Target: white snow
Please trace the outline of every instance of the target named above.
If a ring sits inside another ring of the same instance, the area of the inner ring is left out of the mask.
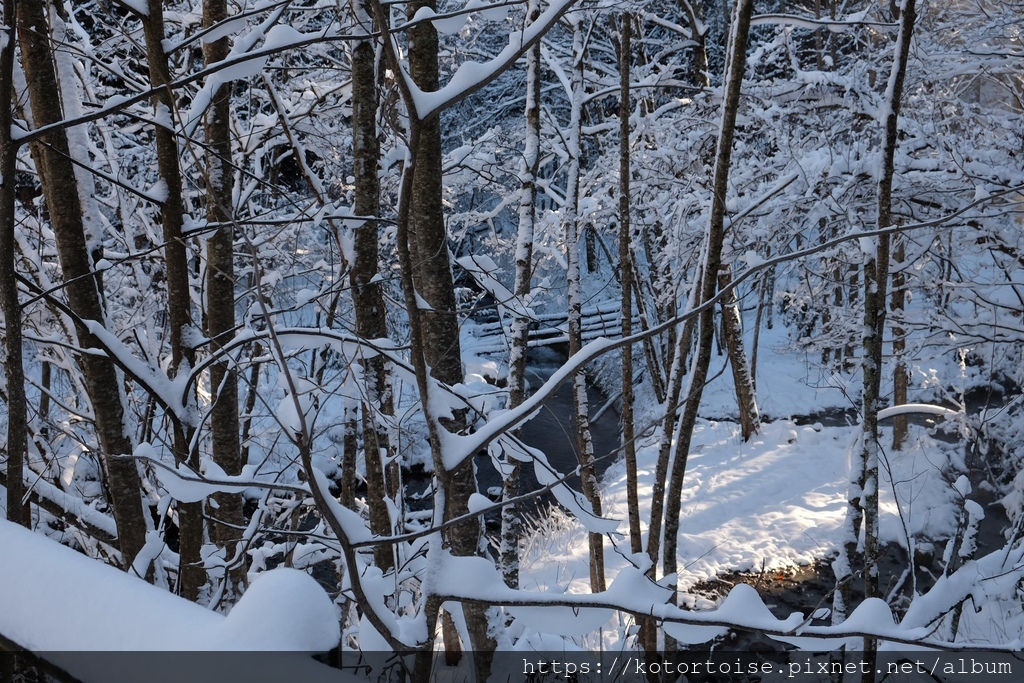
[[[508,13],[509,9],[509,5],[505,3],[499,3],[489,4],[480,0],[469,0],[464,7],[468,11],[474,11],[486,21],[499,22],[504,20]]]
[[[478,513],[491,507],[493,504],[491,500],[485,496],[479,493],[472,493],[467,503],[468,507],[470,513]]]
[[[740,258],[746,263],[748,267],[756,267],[765,263],[766,259],[762,257],[754,251],[746,251]]]
[[[292,381],[296,394],[290,393],[291,389],[283,376],[279,381],[286,392],[284,397],[280,400],[276,414],[277,419],[282,428],[294,436],[299,436],[305,431],[312,430],[312,420],[315,414],[317,388],[314,384],[305,378],[292,376]]]
[[[954,410],[941,406],[919,403],[910,403],[897,406],[893,406],[883,409],[878,412],[878,419],[880,420],[901,415],[922,414],[953,418],[961,414],[959,411]]]
[[[547,606],[545,607],[516,607],[509,610],[513,617],[522,625],[542,633],[555,634],[570,637],[583,635],[597,630],[610,621],[614,613],[612,609],[592,608],[580,608]]]
[[[0,633],[33,651],[209,651],[246,650],[319,652],[332,648],[341,636],[332,601],[314,579],[298,570],[280,569],[260,574],[227,618],[210,611],[19,526],[0,519],[0,585],[19,587],[16,591],[5,589],[0,617]]]
[[[680,561],[679,588],[685,591],[700,581],[738,570],[770,571],[826,558],[842,536],[848,463],[845,453],[859,432],[859,427],[796,426],[785,420],[764,424],[762,432],[745,444],[735,423],[700,421],[694,436],[683,493],[678,555]],[[947,461],[940,444],[927,440],[909,447],[889,463],[897,482],[898,499],[913,531],[923,536],[949,534],[956,526],[955,514],[941,514],[956,493],[942,478],[942,468]],[[570,594],[588,592],[587,535],[576,526],[529,545],[521,567],[529,585],[545,591],[567,583]],[[754,590],[740,587],[714,614],[760,627],[794,628],[801,622],[795,617],[780,621],[745,594]],[[605,473],[602,500],[606,518],[626,517],[625,468],[620,462]],[[884,541],[906,542],[891,484],[883,471],[881,494],[882,532]],[[657,445],[642,443],[638,455],[641,519],[648,519]],[[706,642],[705,636],[717,634],[716,627],[666,626],[667,631],[685,642]],[[636,572],[626,557],[606,550],[609,578],[622,571]]]
[[[227,642],[243,642],[265,651],[273,650],[323,652],[336,646],[340,638],[339,616],[331,600],[322,587],[306,573],[292,569],[281,568],[258,574],[238,603],[227,616],[221,628]]]
[[[118,0],[118,2],[129,8],[134,12],[141,16],[145,17],[149,17],[149,9],[146,0]]]
[[[430,21],[439,34],[455,34],[462,30],[466,23],[468,18],[468,14],[460,12],[451,16],[439,15],[428,7],[421,7],[416,13],[411,22],[423,22]]]
[[[207,44],[212,43],[239,31],[246,25],[246,17],[235,17],[224,20],[202,35],[202,42]]]
[[[286,49],[288,46],[296,44],[308,39],[310,36],[301,33],[291,26],[286,24],[278,24],[267,30],[262,48],[263,51],[277,50]]]

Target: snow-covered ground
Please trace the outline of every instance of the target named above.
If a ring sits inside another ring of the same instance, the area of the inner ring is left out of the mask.
[[[849,484],[849,455],[857,443],[860,427],[832,419],[832,425],[798,425],[785,416],[804,416],[855,409],[856,394],[848,375],[808,375],[802,354],[788,345],[782,334],[768,335],[757,364],[758,400],[768,419],[761,432],[745,443],[732,417],[736,405],[729,371],[723,372],[705,391],[701,414],[692,442],[682,498],[679,543],[679,589],[686,592],[700,582],[732,572],[791,567],[829,558],[840,543]],[[895,455],[882,448],[881,533],[884,541],[906,547],[908,532],[919,550],[933,544],[939,555],[956,528],[958,491],[953,484],[965,470],[963,445],[934,439],[923,427],[912,427],[911,441]],[[559,590],[568,583],[568,592],[589,593],[589,561],[586,530],[557,510],[527,542],[522,581],[524,589]],[[617,540],[605,546],[609,582],[631,561],[628,541],[625,464],[619,461],[604,474],[602,502],[606,516],[622,519]],[[657,455],[657,433],[648,433],[640,442],[638,454],[640,517],[646,534]],[[585,646],[608,645],[625,631],[609,621],[602,635],[580,642]],[[705,599],[683,599],[699,609],[714,606]],[[715,358],[716,367],[726,359]]]
[[[679,551],[681,566],[679,585],[683,590],[702,580],[732,571],[805,565],[828,556],[837,546],[846,504],[849,450],[857,435],[857,428],[798,426],[786,420],[765,424],[760,434],[743,443],[736,423],[700,421],[695,434],[683,491]],[[900,508],[912,532],[938,539],[952,532],[956,521],[948,505],[956,491],[944,481],[956,456],[956,448],[923,436],[891,461],[899,493],[899,507],[887,473],[883,473],[882,508],[882,538],[906,545]],[[573,585],[583,592],[589,575],[585,531],[555,519],[553,535],[531,540],[524,564],[525,588],[547,587],[567,577],[577,577]],[[620,461],[605,473],[603,502],[607,516],[626,519],[625,466]],[[638,451],[639,495],[642,520],[648,518],[657,452],[656,443],[648,443]],[[611,551],[607,555],[611,575],[628,560],[622,555]],[[628,555],[628,541],[624,539],[616,546]]]

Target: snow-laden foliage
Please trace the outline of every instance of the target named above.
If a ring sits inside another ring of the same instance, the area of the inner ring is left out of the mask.
[[[774,423],[746,442],[721,422],[697,421],[683,491],[677,575],[663,575],[661,558],[628,551],[625,466],[613,465],[598,500],[579,483],[575,463],[561,463],[518,433],[563,383],[585,368],[614,399],[619,381],[620,92],[618,68],[623,11],[637,27],[629,87],[631,252],[636,277],[635,375],[643,527],[666,483],[655,481],[666,406],[665,387],[697,366],[696,304],[705,267],[723,128],[730,20],[715,3],[427,3],[300,2],[235,4],[211,27],[200,6],[181,2],[68,2],[46,7],[62,117],[77,124],[37,133],[22,45],[14,64],[12,151],[17,284],[25,339],[29,445],[24,471],[2,470],[27,482],[34,530],[172,591],[180,591],[192,541],[205,579],[198,602],[230,615],[220,621],[194,617],[228,647],[267,642],[289,606],[311,610],[315,633],[302,632],[285,647],[327,649],[340,639],[316,625],[336,621],[343,650],[415,650],[428,660],[436,640],[514,647],[644,647],[633,620],[652,614],[667,625],[653,642],[702,643],[730,628],[760,631],[810,648],[874,636],[896,642],[1013,644],[1024,629],[1017,592],[1024,481],[1017,408],[975,415],[980,389],[1018,394],[1024,343],[1020,201],[1024,192],[1020,9],[1016,3],[933,3],[919,11],[908,67],[895,160],[892,284],[905,303],[889,305],[883,394],[891,397],[897,360],[910,370],[910,400],[959,404],[958,434],[934,439],[915,428],[913,443],[883,455],[881,536],[908,566],[885,600],[848,606],[843,624],[771,614],[755,591],[737,587],[715,610],[699,584],[730,571],[772,570],[830,560],[844,538],[848,503],[862,504],[872,492],[853,490],[845,456],[857,443],[847,428]],[[756,8],[728,173],[722,264],[734,285],[763,417],[858,418],[865,264],[875,252],[877,184],[897,17],[876,4],[837,9],[778,3]],[[83,234],[104,319],[83,321],[68,290],[54,215],[59,205],[39,150],[60,135],[72,160]],[[521,544],[519,586],[505,586],[490,545],[497,483],[517,464],[562,505]],[[549,339],[569,340],[568,308],[584,310],[583,347],[515,406],[508,403],[511,343],[501,337],[514,318],[529,319]],[[436,116],[439,124],[445,241],[436,255],[417,252],[422,205],[409,178],[427,162],[418,142]],[[116,458],[132,458],[140,472],[146,544],[131,558],[120,547],[107,468]],[[130,453],[102,453],[95,396],[82,367],[88,353],[114,362]],[[227,338],[209,339],[209,245],[221,227],[233,236],[235,312]],[[229,93],[230,219],[219,225],[208,190],[220,180],[205,119],[222,85]],[[240,474],[218,465],[214,406],[230,385],[215,386],[211,367],[223,361],[237,376]],[[462,382],[434,377],[423,332],[446,314],[461,325]],[[722,420],[737,416],[723,325],[700,416]],[[436,311],[422,294],[421,262],[447,257],[461,311]],[[438,30],[439,92],[424,92],[413,77],[414,30],[428,24]],[[58,610],[49,604],[29,631],[0,620],[0,634],[35,650],[92,646],[44,628]],[[172,108],[155,96],[144,27],[161,10]],[[540,115],[537,150],[527,149],[524,52],[539,43]],[[170,248],[185,249],[190,325],[172,331]],[[992,515],[978,502],[993,489],[1011,515],[1004,548],[985,546]],[[377,139],[378,215],[360,215],[368,137]],[[170,198],[157,131],[172,131],[183,196]],[[243,501],[234,544],[221,541],[219,508],[230,495]],[[515,232],[531,217],[529,293],[516,293],[515,272],[526,243]],[[373,102],[358,99],[356,65],[369,41]],[[595,547],[604,547],[608,591],[587,594]],[[387,332],[367,339],[363,290],[379,286],[381,302],[370,314]],[[181,244],[167,244],[165,220],[175,198],[184,212]],[[327,615],[312,583],[274,569],[283,566],[309,573],[329,594],[336,612]],[[4,577],[5,586],[37,580],[29,562]],[[203,49],[226,39],[228,58],[208,65]],[[360,108],[373,107],[376,134],[356,128]],[[174,360],[171,339],[179,332],[195,360]],[[200,534],[186,539],[190,505],[199,505]],[[480,551],[467,556],[451,549],[462,534]],[[372,229],[378,237],[372,258],[358,238]],[[18,549],[34,543],[7,528]],[[536,150],[536,178],[523,170]],[[367,258],[375,275],[359,281]]]

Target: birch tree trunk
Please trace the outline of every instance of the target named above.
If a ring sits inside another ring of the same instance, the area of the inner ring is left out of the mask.
[[[865,295],[864,299],[863,370],[863,390],[861,452],[856,462],[863,467],[861,503],[864,529],[864,599],[879,597],[878,561],[879,557],[879,512],[878,507],[879,441],[878,414],[880,407],[880,380],[882,368],[882,352],[889,256],[889,240],[887,236],[879,236],[876,254],[864,265]],[[865,657],[872,657],[877,646],[873,638],[864,638]],[[871,673],[863,673],[862,683],[870,683],[875,679]]]
[[[54,232],[69,307],[82,320],[104,325],[105,315],[86,237],[78,185],[66,134],[63,129],[55,129],[31,146]],[[129,568],[145,542],[146,520],[140,493],[140,480],[136,463],[132,460],[119,457],[133,453],[133,446],[126,427],[120,376],[111,359],[92,353],[79,356],[95,418],[103,468],[117,527],[122,566]],[[22,0],[18,5],[18,32],[34,127],[40,128],[60,122],[63,117],[45,4],[42,0]],[[77,342],[81,348],[101,348],[101,344],[83,323],[76,321]]]
[[[520,172],[520,196],[514,289],[517,300],[511,332],[511,346],[509,358],[509,410],[519,406],[526,397],[526,377],[530,320],[527,314],[532,286],[532,266],[537,192],[536,182],[539,164],[541,83],[540,72],[541,55],[539,42],[526,53],[526,70],[527,74],[525,116],[526,122],[523,156]],[[520,495],[520,466],[517,460],[509,459],[511,470],[503,479],[500,543],[500,563],[504,582],[511,588],[519,588],[519,545],[522,532],[522,520],[519,509],[507,502]],[[535,2],[531,2],[528,12],[532,22],[540,14]]]
[[[582,308],[580,285],[580,229],[578,213],[582,103],[585,94],[583,80],[584,44],[582,21],[578,20],[573,25],[573,38],[571,83],[572,97],[569,136],[569,162],[566,192],[565,240],[567,256],[569,354],[574,356],[582,347],[582,332],[581,328]],[[594,465],[594,452],[591,434],[585,370],[579,369],[573,375],[573,392],[577,456],[581,467],[582,491],[597,515],[601,515],[601,504]],[[590,558],[590,585],[593,592],[603,592],[605,587],[603,535],[589,532],[588,539]]]

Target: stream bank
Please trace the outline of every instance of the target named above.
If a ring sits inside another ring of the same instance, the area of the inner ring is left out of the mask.
[[[728,573],[719,572],[717,577],[691,587],[686,593],[696,599],[697,609],[709,607],[739,582],[756,586],[776,616],[784,618],[795,612],[810,613],[819,607],[831,608],[835,580],[829,558],[806,565]],[[1005,545],[1004,532],[1010,524],[990,477],[1001,456],[995,449],[988,449],[983,456],[980,450],[962,442],[955,430],[943,431],[930,416],[913,416],[910,421],[919,437],[924,429],[932,430],[933,447],[948,453],[951,447],[950,466],[942,471],[950,483],[963,473],[971,483],[972,491],[968,498],[984,508],[985,516],[978,529],[976,555],[980,556]],[[912,584],[918,593],[928,590],[943,572],[942,555],[947,541],[940,537],[934,542],[919,541],[914,563],[916,572],[913,580],[903,575],[910,562],[907,552],[898,542],[885,545],[879,566],[881,585],[898,613],[909,603]],[[544,450],[554,465],[565,473],[576,468],[571,419],[573,411],[570,387],[564,384],[558,395],[549,400],[544,411],[528,424],[522,438],[530,445]],[[835,428],[848,428],[860,421],[856,410],[824,409],[792,418],[790,422],[801,435],[814,431],[835,432]],[[616,449],[620,441],[618,415],[607,410],[598,425],[604,432],[595,431],[594,442],[599,457]],[[965,402],[968,415],[977,415],[982,409],[1004,406],[1010,397],[984,390],[969,394]],[[781,643],[747,634],[738,634],[720,645],[729,649],[782,649]],[[543,381],[564,362],[564,357],[548,351],[543,358],[531,357],[531,368],[538,370],[532,379]],[[740,454],[751,451],[734,439],[716,442],[715,447]],[[603,396],[591,389],[592,414],[607,401]],[[853,599],[858,602],[862,597],[862,581],[856,580]],[[610,459],[601,462],[601,473],[614,462]],[[706,453],[705,446],[697,446],[695,453]],[[806,452],[808,457],[816,457],[812,448]],[[901,589],[895,586],[902,578],[904,583]],[[918,448],[929,449],[927,441]],[[543,509],[533,513],[543,515]]]
[[[819,608],[831,609],[835,580],[830,558],[804,566],[728,573],[696,585],[689,592],[700,601],[719,601],[739,582],[754,586],[763,597],[766,604],[777,617],[784,618],[795,612],[810,614]],[[979,449],[953,431],[945,431],[929,416],[913,415],[910,424],[919,429],[929,429],[931,437],[939,442],[963,449],[964,469],[947,472],[950,482],[962,473],[972,485],[967,498],[981,506],[984,516],[977,528],[975,557],[980,557],[1005,546],[1005,532],[1012,527],[992,478],[999,465],[1000,455],[998,448]],[[915,539],[918,545],[913,560],[914,576],[905,575],[911,564],[907,550],[901,544],[892,542],[883,546],[879,565],[879,581],[883,593],[897,614],[905,610],[911,598],[911,586],[918,594],[928,591],[944,573],[943,555],[948,539],[929,540]],[[841,427],[855,425],[860,417],[854,409],[832,409],[792,418],[795,424],[819,427]],[[780,642],[756,634],[732,633],[718,645],[727,650],[786,649]],[[966,396],[965,404],[968,415],[977,415],[980,411],[1006,405],[1012,398],[984,390]],[[854,582],[853,599],[855,604],[863,600],[863,580],[859,578]],[[830,614],[825,619],[812,621],[818,626],[830,623]]]
[[[718,572],[716,577],[688,588],[688,603],[705,610],[739,582],[756,586],[771,610],[782,619],[794,612],[811,613],[820,607],[830,608],[835,581],[829,558],[801,566],[758,568],[745,572]],[[955,430],[934,429],[932,438],[944,445],[941,450],[961,449],[958,456],[949,458],[952,465],[941,471],[953,481],[963,473],[973,485],[969,498],[980,505],[986,513],[977,533],[977,552],[979,556],[1004,545],[1003,533],[1009,522],[989,477],[1000,456],[991,448],[984,457],[974,448],[964,449]],[[541,412],[525,425],[520,435],[527,444],[544,451],[553,466],[563,473],[573,472],[578,465],[574,441],[573,406],[570,384],[566,382],[545,404]],[[907,607],[912,584],[918,593],[926,591],[943,572],[942,553],[947,541],[940,536],[934,543],[921,541],[913,563],[916,568],[914,580],[902,577],[911,560],[899,542],[885,545],[879,567],[883,589],[898,613]],[[825,408],[798,415],[773,427],[766,421],[765,437],[774,442],[788,422],[800,435],[800,444],[812,431],[823,434],[810,441],[841,457],[844,447],[834,448],[821,431],[835,434],[837,428],[850,428],[860,420],[856,409]],[[601,457],[616,450],[621,440],[617,412],[608,409],[592,427],[600,475],[618,459]],[[530,384],[536,387],[562,366],[566,355],[550,349],[534,349],[530,356]],[[745,462],[745,454],[764,452],[763,448],[743,446],[734,436],[695,447],[694,457],[702,457],[707,448],[724,449],[723,461]],[[748,634],[736,634],[715,647],[738,650],[783,648],[778,642]],[[965,403],[969,415],[1005,404],[1008,397],[983,390],[967,395]],[[500,486],[500,479],[486,456],[478,459],[478,479],[482,492]],[[545,518],[552,498],[546,497],[537,503],[520,507],[527,516]],[[910,421],[920,436],[921,430],[936,427],[934,417],[914,416]],[[590,386],[590,413],[595,414],[608,399]],[[523,469],[523,492],[538,488],[529,466]],[[714,528],[682,530],[690,535],[703,533],[714,539]],[[859,602],[862,596],[861,580],[856,581],[853,598]],[[488,524],[491,535],[497,530],[497,516]],[[806,457],[819,457],[813,447],[804,451]],[[562,547],[549,549],[561,561]],[[829,481],[840,481],[844,475],[837,472]],[[569,485],[578,488],[578,478],[570,478]],[[893,590],[901,579],[905,584],[901,589]]]

